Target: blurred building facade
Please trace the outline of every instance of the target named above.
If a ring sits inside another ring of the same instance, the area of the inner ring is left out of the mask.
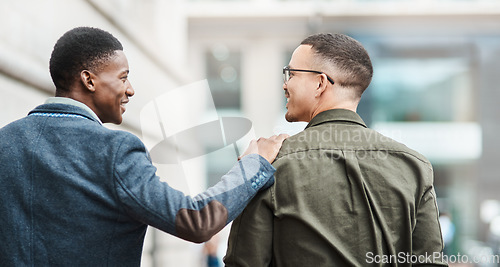
[[[454,1],[384,1],[342,0],[318,1],[254,0],[229,1],[217,0],[110,0],[106,1],[80,0],[15,1],[3,0],[0,6],[0,126],[21,117],[54,93],[48,70],[48,61],[54,42],[66,31],[77,26],[95,26],[109,31],[122,41],[131,67],[130,79],[136,91],[124,117],[124,125],[109,127],[130,131],[141,137],[150,148],[160,136],[158,132],[143,129],[144,106],[163,94],[197,81],[207,79],[215,108],[206,110],[208,117],[238,116],[250,119],[256,136],[267,136],[281,132],[295,133],[306,125],[299,123],[291,124],[284,122],[285,100],[282,88],[282,68],[287,64],[294,49],[306,36],[319,32],[338,32],[347,34],[362,42],[371,55],[375,73],[372,83],[364,95],[358,111],[369,126],[399,140],[428,157],[434,165],[436,188],[440,209],[452,215],[456,230],[451,252],[466,253],[471,243],[487,245],[491,240],[490,223],[500,214],[498,164],[500,145],[495,136],[500,127],[500,107],[497,103],[500,57],[500,3],[484,0]],[[193,245],[150,229],[144,249],[143,266],[202,266],[201,245]],[[198,171],[192,174],[190,186],[174,180],[165,179],[187,193],[194,194],[215,183],[234,163],[234,148],[228,147],[218,149],[203,147],[207,152],[203,158],[188,164]],[[195,93],[172,103],[171,111],[207,105],[207,98]],[[193,115],[178,111],[170,122],[190,120]],[[167,176],[171,173],[158,164],[160,174]]]

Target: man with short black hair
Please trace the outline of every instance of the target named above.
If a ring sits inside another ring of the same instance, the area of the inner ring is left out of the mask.
[[[273,165],[276,169],[276,183],[256,196],[232,225],[225,262],[226,266],[401,266],[421,265],[446,266],[441,257],[443,246],[438,218],[438,212],[433,184],[433,173],[431,163],[418,153],[368,128],[356,112],[361,96],[371,81],[373,70],[368,54],[359,42],[343,34],[317,34],[308,37],[295,50],[288,66],[283,69],[284,81],[283,87],[287,100],[285,117],[289,122],[302,121],[308,122],[305,130],[286,139]]]
[[[0,266],[139,266],[146,227],[150,225],[180,238],[194,242],[205,242],[237,216],[256,193],[274,182],[273,174],[275,170],[270,164],[275,157],[285,136],[281,135],[252,142],[240,161],[213,187],[194,197],[186,196],[160,180],[143,143],[135,136],[127,132],[107,129],[101,123],[121,123],[125,107],[134,91],[128,79],[129,69],[128,62],[120,42],[109,33],[96,28],[80,27],[67,32],[56,43],[50,61],[50,70],[56,89],[56,96],[32,110],[28,116],[0,128]]]

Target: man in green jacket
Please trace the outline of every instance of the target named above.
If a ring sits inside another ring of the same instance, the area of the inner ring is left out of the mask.
[[[226,266],[408,266],[414,265],[447,266],[442,257],[443,242],[441,236],[435,192],[433,186],[433,171],[430,162],[417,152],[368,128],[356,112],[362,94],[371,81],[373,71],[370,59],[366,51],[358,41],[341,34],[317,34],[306,38],[295,50],[288,66],[283,69],[284,79],[283,89],[288,100],[286,118],[289,122],[302,121],[309,122],[305,130],[285,141],[273,165],[277,169],[275,184],[255,197],[240,216],[233,222],[225,262]]]

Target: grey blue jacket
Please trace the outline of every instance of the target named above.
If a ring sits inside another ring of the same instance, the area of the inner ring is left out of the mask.
[[[85,110],[75,106],[55,103],[38,106],[26,117],[0,128],[0,266],[139,266],[147,224],[188,241],[202,242],[207,240],[237,216],[258,190],[268,187],[274,182],[273,174],[275,170],[265,159],[256,154],[249,155],[240,160],[217,184],[206,191],[193,197],[187,196],[160,180],[143,143],[135,136],[126,132],[107,129]]]

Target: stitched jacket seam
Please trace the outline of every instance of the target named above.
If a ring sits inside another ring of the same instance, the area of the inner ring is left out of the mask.
[[[37,146],[46,126],[48,118],[44,118],[42,126],[34,143],[31,157],[31,161],[30,190],[30,198],[29,205],[31,221],[30,242],[30,260],[29,262],[33,263],[35,251],[34,241],[35,223],[33,211],[33,205],[34,191],[33,187],[35,172],[34,168],[35,152],[37,150]]]

